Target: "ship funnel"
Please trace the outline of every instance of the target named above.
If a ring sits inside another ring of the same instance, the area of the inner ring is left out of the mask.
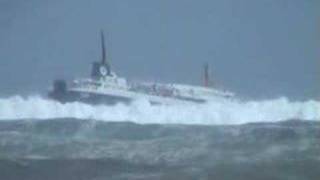
[[[208,63],[205,63],[204,66],[204,86],[207,87],[209,86],[209,67]]]

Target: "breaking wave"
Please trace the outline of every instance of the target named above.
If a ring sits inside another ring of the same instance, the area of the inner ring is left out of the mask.
[[[98,105],[94,106],[81,103],[71,103],[63,104],[38,96],[31,96],[24,98],[20,96],[14,96],[12,97],[0,99],[0,120],[17,119],[45,119],[71,117],[81,119],[89,119],[109,121],[130,121],[138,123],[155,123],[202,124],[239,124],[251,122],[272,122],[291,119],[312,120],[320,120],[320,101],[291,102],[286,98],[280,98],[271,100],[259,101],[216,101],[201,105],[186,105],[164,106],[152,106],[145,100],[139,100],[130,105],[119,104],[114,106]]]

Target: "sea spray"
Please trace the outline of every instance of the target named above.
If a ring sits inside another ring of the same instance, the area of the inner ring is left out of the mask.
[[[29,119],[49,119],[69,117],[81,119],[89,119],[109,121],[130,121],[138,123],[158,123],[165,124],[169,123],[184,124],[241,124],[251,122],[273,122],[290,119],[313,120],[320,120],[320,102],[311,100],[303,102],[293,102],[284,97],[276,99],[260,101],[246,101],[234,100],[212,101],[205,104],[174,105],[166,106],[162,105],[154,106],[150,105],[148,101],[143,99],[136,101],[129,105],[124,104],[110,105],[90,105],[77,102],[64,104],[39,96],[31,96],[27,97],[14,96],[0,99],[0,120]]]

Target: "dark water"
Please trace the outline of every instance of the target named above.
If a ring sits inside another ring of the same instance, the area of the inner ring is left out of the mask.
[[[137,179],[165,179],[174,180],[181,179],[185,180],[192,179],[228,179],[232,180],[285,179],[299,180],[320,179],[320,122],[294,120],[277,123],[265,123],[230,126],[171,125],[165,125],[153,124],[143,125],[126,122],[109,122],[69,119],[56,119],[54,120],[42,120],[0,121],[0,180],[57,180],[64,179],[68,180]]]

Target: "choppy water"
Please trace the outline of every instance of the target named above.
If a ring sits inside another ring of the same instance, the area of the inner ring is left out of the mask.
[[[241,179],[267,179],[296,179],[300,180],[318,179],[320,175],[320,102],[316,101],[294,102],[284,98],[260,101],[223,100],[210,102],[204,105],[151,106],[147,101],[143,100],[135,102],[131,105],[120,104],[113,106],[93,106],[80,103],[61,104],[39,96],[30,96],[25,98],[18,96],[0,99],[0,180],[57,180],[64,179],[68,180],[137,179],[143,180],[156,179],[181,179],[185,180],[192,179]]]
[[[320,123],[316,121],[291,120],[280,122],[255,123],[238,125],[194,125],[172,124],[138,124],[130,122],[110,122],[85,119],[62,118],[58,119],[36,120],[32,119],[18,120],[0,120],[0,179],[24,179],[29,180],[46,179],[51,180],[63,179],[74,180],[131,179],[231,179],[316,179],[320,178]]]
[[[227,100],[219,99],[200,105],[182,105],[160,106],[152,106],[144,99],[137,101],[130,105],[119,104],[114,106],[95,106],[78,103],[71,103],[63,104],[38,96],[30,96],[25,98],[17,96],[6,98],[0,98],[0,119],[34,119],[63,118],[68,117],[82,119],[89,119],[109,121],[129,121],[138,123],[183,124],[205,124],[209,125],[224,124],[240,124],[252,122],[276,122],[290,119],[313,120],[320,120],[320,102],[313,100],[299,102],[290,100],[286,98],[282,98],[259,101]]]

